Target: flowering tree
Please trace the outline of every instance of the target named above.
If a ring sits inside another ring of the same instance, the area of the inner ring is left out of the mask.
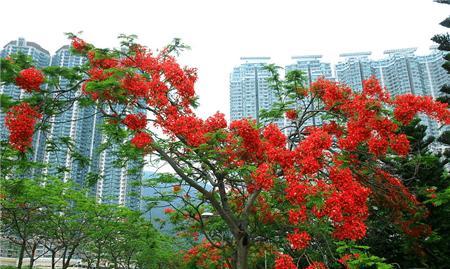
[[[278,212],[288,235],[284,238],[292,250],[300,253],[309,247],[312,240],[321,234],[327,234],[338,240],[357,240],[364,237],[366,230],[365,221],[368,215],[367,202],[370,193],[405,208],[417,202],[379,160],[387,154],[406,155],[410,147],[406,136],[397,132],[399,125],[409,123],[417,112],[422,112],[446,124],[450,123],[450,114],[446,105],[434,101],[430,98],[407,95],[391,98],[375,79],[366,80],[362,93],[356,93],[344,85],[321,79],[308,88],[303,87],[295,76],[288,77],[286,81],[274,80],[274,87],[286,103],[270,116],[281,117],[285,111],[292,124],[288,137],[273,123],[263,126],[248,118],[227,123],[223,114],[218,113],[204,120],[194,114],[197,101],[194,88],[197,77],[195,69],[180,66],[173,55],[185,47],[179,40],[155,53],[136,43],[132,37],[122,36],[121,49],[99,49],[71,34],[73,51],[88,58],[86,65],[76,70],[48,69],[40,71],[14,59],[1,60],[8,67],[1,73],[7,83],[14,83],[29,93],[31,97],[9,107],[6,120],[10,133],[10,145],[23,155],[30,149],[32,130],[38,122],[43,122],[38,126],[45,126],[46,114],[54,112],[48,107],[56,103],[61,107],[83,99],[86,104],[95,106],[108,121],[103,131],[111,143],[119,143],[121,156],[128,158],[150,154],[169,164],[180,181],[196,190],[200,196],[199,200],[208,205],[223,222],[232,239],[232,252],[231,263],[234,268],[248,268],[249,247],[255,239],[249,223],[255,214],[255,204],[262,204],[261,196],[277,197],[286,202],[285,212]],[[58,76],[71,78],[72,86],[63,91],[74,91],[77,99],[58,102],[58,95],[42,86],[44,82],[53,83]],[[287,254],[279,254],[275,268],[296,268],[294,260]],[[324,122],[319,126],[307,126],[307,120],[320,115]],[[307,260],[310,268],[326,268],[325,261]],[[375,190],[380,186],[391,186],[382,193]],[[298,109],[291,105],[304,102]],[[197,219],[202,222],[200,210]],[[129,142],[121,143],[125,139]]]

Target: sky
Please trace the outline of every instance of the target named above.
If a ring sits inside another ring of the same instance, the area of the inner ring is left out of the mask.
[[[446,28],[438,24],[450,14],[450,5],[439,4],[429,0],[301,0],[294,1],[280,0],[275,1],[229,0],[225,1],[213,0],[169,0],[163,1],[141,0],[88,0],[67,1],[63,0],[3,0],[0,6],[2,13],[0,17],[0,47],[20,36],[39,44],[53,54],[59,47],[69,43],[63,33],[83,31],[82,38],[98,47],[118,47],[117,36],[122,33],[138,35],[140,43],[154,49],[161,48],[177,36],[192,48],[180,56],[180,63],[198,68],[199,78],[196,87],[200,100],[199,115],[204,118],[220,110],[229,116],[229,75],[234,66],[239,65],[241,56],[270,56],[273,63],[283,66],[292,62],[291,57],[298,55],[321,54],[326,62],[337,63],[340,52],[372,51],[372,59],[382,58],[382,52],[387,49],[418,47],[418,54],[426,54],[433,43],[430,39],[434,34],[446,32]]]

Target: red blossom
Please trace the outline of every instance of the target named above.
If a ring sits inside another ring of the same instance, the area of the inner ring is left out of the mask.
[[[91,65],[96,68],[108,69],[113,68],[118,66],[119,62],[119,60],[113,58],[109,58],[109,57],[96,52],[92,50],[87,53],[87,55],[88,59]]]
[[[327,80],[323,78],[319,78],[318,80],[311,85],[311,91],[315,94],[319,95],[325,105],[326,109],[332,109],[339,108],[343,104],[347,103],[352,92],[351,89],[344,85],[331,81]]]
[[[297,111],[292,109],[287,111],[286,112],[285,114],[287,119],[292,120],[296,120],[298,116]]]
[[[258,162],[258,160],[263,161],[263,150],[262,143],[260,135],[259,130],[254,126],[255,122],[246,118],[241,120],[233,121],[230,125],[230,131],[235,135],[241,139],[241,152],[239,152],[240,157],[244,160]]]
[[[281,131],[278,127],[277,125],[272,123],[265,127],[263,133],[264,138],[274,147],[279,148],[284,148],[286,145],[287,138],[286,137]]]
[[[150,87],[150,83],[141,75],[137,74],[132,74],[134,75],[126,75],[124,79],[122,79],[121,83],[121,87],[125,89],[129,94],[136,97],[140,97],[144,98],[148,96]]]
[[[77,37],[73,37],[72,40],[71,46],[73,47],[75,51],[79,52],[83,52],[87,47],[87,43],[83,40]]]
[[[288,234],[287,238],[290,243],[292,248],[297,250],[301,250],[307,247],[311,239],[310,235],[306,232],[304,231],[300,232],[296,231],[292,234]]]
[[[435,101],[429,96],[418,96],[411,94],[406,94],[404,95],[400,95],[395,98],[393,102],[394,106],[395,106],[394,113],[395,118],[403,124],[406,125],[409,123],[418,112],[422,112],[431,117],[446,124],[450,124],[450,112],[448,109],[447,104]]]
[[[262,163],[264,164],[259,165],[255,172],[253,174],[252,172],[252,177],[257,186],[264,190],[269,190],[273,187],[274,181],[274,177],[273,172],[271,168],[267,163]]]
[[[370,152],[377,156],[380,156],[385,154],[387,150],[388,146],[388,141],[385,139],[376,135],[373,135],[368,141],[369,152]]]
[[[204,136],[207,132],[203,120],[191,115],[186,116],[175,113],[173,114],[169,114],[165,120],[161,120],[160,124],[169,132],[175,136],[185,140],[188,145],[193,147],[197,147],[207,142],[207,138]]]
[[[302,206],[299,210],[290,209],[288,213],[289,217],[289,221],[290,223],[295,225],[299,223],[299,222],[303,222],[307,220],[307,215],[306,206]]]
[[[362,94],[372,98],[376,98],[381,101],[387,101],[389,98],[389,94],[387,90],[382,88],[375,76],[372,76],[368,79],[363,81],[363,87]]]
[[[297,269],[297,267],[294,262],[292,258],[292,257],[287,254],[278,254],[277,259],[276,257],[274,269]]]
[[[396,153],[401,156],[404,156],[408,154],[410,149],[410,143],[405,134],[401,134],[397,135],[392,135],[390,141],[390,146],[392,150]]]
[[[299,143],[298,147],[294,150],[294,162],[298,164],[302,167],[302,173],[307,174],[312,174],[318,171],[322,166],[322,158],[324,154],[324,151],[330,148],[332,144],[332,139],[331,135],[324,131],[323,128],[311,128],[309,136]]]
[[[16,78],[16,85],[24,90],[28,92],[36,91],[40,91],[40,86],[44,81],[44,76],[42,72],[33,67],[32,67],[25,69],[20,71],[20,72]]]
[[[183,70],[175,60],[175,58],[171,57],[165,57],[163,62],[160,65],[161,68],[167,80],[171,85],[177,89],[179,95],[186,99],[186,100],[190,100],[195,95],[194,84],[197,79],[196,70],[194,69],[187,69]]]
[[[138,114],[128,114],[122,122],[131,130],[138,131],[145,129],[147,124],[147,119],[145,114],[141,113],[136,113]]]
[[[222,113],[218,112],[214,114],[215,115],[209,117],[205,122],[205,126],[207,131],[210,132],[214,132],[220,129],[226,128],[227,127],[227,123],[225,119],[225,115]]]
[[[24,152],[31,147],[34,130],[35,125],[37,120],[43,116],[27,103],[24,102],[18,105],[11,107],[6,114],[5,119],[5,124],[9,131],[10,132],[9,141],[12,147],[22,152]]]
[[[343,255],[339,260],[338,258],[338,262],[347,267],[348,260],[349,261],[355,259],[357,259],[360,255],[357,253],[353,254],[347,254]]]
[[[176,211],[172,208],[164,208],[164,213],[166,214],[170,214],[175,212]]]
[[[144,149],[145,148],[153,142],[153,141],[150,135],[144,132],[137,132],[133,138],[132,137],[131,144],[140,149]]]

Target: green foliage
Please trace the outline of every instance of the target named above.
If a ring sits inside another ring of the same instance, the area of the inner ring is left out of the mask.
[[[337,244],[336,252],[341,255],[350,254],[350,259],[346,263],[348,267],[352,269],[365,268],[390,269],[394,267],[392,265],[385,263],[385,259],[371,254],[367,251],[371,248],[367,246],[358,245],[353,242],[348,242],[340,241],[335,243]]]
[[[297,99],[303,99],[303,93],[305,93],[307,82],[306,78],[303,72],[298,70],[293,70],[288,72],[284,80],[280,80],[279,71],[281,67],[271,64],[266,66],[265,69],[269,71],[271,75],[267,80],[270,87],[274,90],[277,101],[273,103],[272,107],[269,110],[263,109],[260,112],[260,117],[262,122],[270,122],[275,121],[278,119],[283,118],[285,112],[291,108],[296,106]]]
[[[9,96],[5,94],[0,94],[0,107],[4,113],[7,112],[10,107],[17,104],[17,102],[15,101]]]
[[[406,235],[400,227],[394,223],[395,211],[378,205],[371,200],[371,213],[368,224],[368,234],[362,243],[371,247],[371,251],[378,256],[385,257],[389,262],[396,263],[403,267],[419,266],[436,267],[450,262],[445,254],[449,240],[447,231],[450,227],[448,216],[450,209],[448,201],[449,197],[449,178],[445,166],[449,160],[428,150],[434,138],[426,136],[426,127],[420,124],[420,120],[416,119],[408,125],[402,127],[400,131],[406,133],[411,146],[411,153],[405,158],[396,157],[384,159],[394,173],[400,177],[408,188],[422,202],[428,207],[417,208],[416,214],[408,217],[415,218],[415,224],[432,226],[433,232],[427,236],[414,237]]]
[[[33,61],[31,57],[21,52],[15,54],[11,54],[8,59],[0,58],[0,85],[8,84],[10,83],[14,83],[17,76],[20,71],[27,68],[31,67],[33,65]]]

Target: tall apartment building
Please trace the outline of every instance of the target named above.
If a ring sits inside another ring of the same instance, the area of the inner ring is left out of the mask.
[[[349,86],[355,91],[362,91],[363,81],[367,79],[372,75],[371,66],[371,62],[369,58],[372,52],[357,52],[355,53],[344,53],[339,56],[343,58],[343,61],[337,63],[335,67],[336,77],[337,80]]]
[[[61,180],[71,180],[83,187],[88,187],[87,177],[89,173],[95,173],[100,175],[100,180],[90,188],[99,202],[123,205],[135,210],[139,210],[140,194],[140,187],[137,183],[141,181],[143,171],[139,171],[140,164],[136,162],[130,162],[124,167],[115,167],[117,156],[112,149],[107,149],[100,154],[97,150],[104,139],[100,131],[103,119],[94,107],[84,107],[75,101],[72,107],[62,113],[52,117],[49,122],[50,130],[46,133],[39,131],[33,136],[33,161],[48,163],[48,169],[42,171],[33,170],[34,174],[42,173],[56,174],[59,168],[68,168]],[[86,59],[70,52],[69,46],[63,46],[51,57],[49,52],[34,42],[28,42],[23,38],[7,43],[0,54],[2,58],[15,53],[21,52],[32,57],[35,65],[39,67],[55,66],[64,67],[73,67],[82,65]],[[56,150],[49,151],[47,142],[52,140],[56,141],[70,137],[72,145],[78,153],[90,159],[89,165],[83,166],[79,161],[74,161],[67,146],[62,143],[57,143]],[[16,258],[18,251],[15,245],[12,245],[0,235],[0,257]],[[9,85],[0,87],[0,94],[6,94],[16,100],[22,99],[27,93],[15,86]],[[0,140],[7,140],[9,135],[4,123],[4,113],[0,112]],[[58,98],[70,99],[80,95],[81,91],[60,94]],[[67,80],[61,79],[60,84],[62,90],[71,86]],[[137,173],[129,174],[128,169],[138,169]],[[43,253],[43,246],[38,246],[37,253]],[[14,266],[15,260],[11,258],[11,262]],[[56,90],[49,88],[56,94]],[[42,258],[47,258],[46,254]]]
[[[269,86],[267,80],[271,75],[269,71],[263,68],[269,63],[270,57],[241,57],[242,64],[234,68],[230,76],[230,107],[231,121],[232,121],[244,118],[252,118],[259,121],[259,112],[263,109],[269,109],[276,100],[276,97],[273,90]]]
[[[327,79],[334,80],[332,73],[331,67],[331,63],[325,63],[321,61],[322,55],[306,55],[302,56],[295,56],[291,58],[296,63],[285,66],[286,73],[292,70],[298,70],[302,71],[307,81],[308,85],[304,86],[309,86],[313,82],[315,82],[319,77],[323,77]]]
[[[388,50],[384,51],[385,58],[377,60],[368,59],[370,52],[362,53],[352,53],[340,55],[345,57],[345,61],[341,62],[336,65],[336,77],[338,81],[344,83],[357,90],[362,90],[362,81],[373,75],[380,81],[381,85],[387,89],[392,96],[409,93],[416,95],[438,97],[440,88],[445,84],[450,84],[450,77],[442,67],[444,54],[433,47],[430,54],[423,56],[416,55],[416,48],[409,48]],[[424,115],[420,115],[423,124],[427,126],[427,131],[428,135],[438,136],[443,130],[439,128],[438,124]]]
[[[118,148],[117,144],[101,152],[98,159],[98,170],[100,177],[95,187],[94,191],[98,201],[103,203],[124,205],[134,210],[140,210],[140,198],[141,188],[140,184],[143,176],[142,167],[141,163],[137,161],[128,161],[124,166],[118,167],[116,164],[118,157],[116,152]],[[106,141],[107,137],[101,136],[102,142]]]
[[[306,80],[304,87],[309,87],[312,83],[316,81],[321,77],[330,80],[334,80],[332,73],[331,67],[330,63],[325,63],[321,61],[322,55],[306,55],[302,56],[295,56],[291,58],[295,63],[285,67],[286,75],[289,71],[296,70],[301,70]],[[320,117],[311,117],[306,123],[307,126],[313,126],[320,125],[322,121]],[[304,105],[301,103],[297,103],[294,108],[300,109]],[[315,110],[314,109],[315,104],[313,102],[311,110]]]
[[[23,38],[18,38],[17,40],[11,41],[5,45],[0,53],[0,58],[5,58],[12,54],[18,53],[20,52],[31,57],[35,65],[42,68],[49,66],[51,57],[49,52],[36,43],[27,41]],[[34,150],[32,158],[33,161],[42,161],[44,157],[45,137],[41,131],[37,131],[33,137],[33,146]],[[19,100],[27,96],[27,93],[21,89],[13,85],[7,85],[5,86],[0,86],[0,94],[4,94],[11,97],[15,100]],[[0,140],[8,140],[9,132],[5,125],[5,114],[0,109]],[[38,173],[40,171],[33,171]]]
[[[383,51],[387,58],[371,62],[373,74],[379,79],[382,86],[387,88],[392,96],[408,93],[412,93],[418,95],[427,95],[421,77],[421,70],[415,54],[416,48],[408,48],[404,49],[396,49]]]
[[[444,62],[443,58],[446,54],[436,48],[439,46],[431,46],[430,49],[431,53],[427,55],[417,57],[420,67],[421,71],[421,75],[424,85],[425,92],[430,93],[433,98],[437,98],[441,95],[440,90],[442,86],[449,83],[449,75],[445,69],[441,66],[445,63]]]
[[[45,163],[51,165],[46,173],[54,174],[62,167],[69,168],[64,174],[64,181],[71,179],[81,186],[85,186],[84,178],[86,174],[86,168],[81,166],[79,162],[74,162],[67,144],[61,142],[62,139],[70,138],[75,150],[84,156],[88,157],[89,148],[92,144],[91,142],[96,129],[94,124],[95,120],[93,108],[87,108],[81,107],[76,100],[69,109],[55,116],[50,119],[51,125],[49,135],[49,139],[53,141],[57,144],[57,151],[46,151],[45,158]],[[57,50],[52,59],[51,65],[61,67],[73,67],[82,65],[86,61],[85,58],[78,55],[73,55],[70,51],[67,45]],[[58,94],[60,99],[68,100],[73,99],[80,95],[80,91],[75,92],[71,91],[67,93],[61,94],[57,93],[54,88],[54,95]],[[71,86],[67,80],[61,79],[60,84],[62,90],[66,89]]]
[[[444,94],[439,91],[445,84],[450,85],[450,76],[447,72],[442,66],[444,63],[443,57],[446,56],[444,52],[437,50],[437,46],[430,47],[431,53],[427,55],[417,57],[421,71],[421,76],[425,93],[432,96],[433,98],[437,98]],[[430,128],[432,129],[432,135],[436,136],[445,131],[449,131],[450,127],[446,126],[439,128],[438,124],[434,121],[428,119]]]
[[[62,180],[72,180],[81,186],[88,186],[87,177],[88,173],[100,174],[100,180],[92,188],[92,194],[96,196],[98,200],[104,203],[111,203],[123,205],[138,210],[139,208],[139,194],[140,190],[138,184],[143,174],[139,172],[140,162],[130,162],[124,167],[116,167],[115,163],[118,158],[114,152],[115,148],[108,149],[100,153],[98,149],[100,145],[106,138],[102,136],[100,128],[103,123],[103,118],[94,107],[83,107],[76,101],[69,109],[51,118],[49,132],[45,135],[39,132],[34,137],[33,151],[36,161],[42,161],[49,165],[47,170],[41,172],[55,175],[60,168],[67,168]],[[67,67],[81,66],[87,59],[70,52],[69,46],[64,46],[57,50],[52,58],[48,52],[34,42],[26,42],[22,37],[17,40],[9,42],[1,52],[2,58],[20,51],[31,56],[38,67],[52,66]],[[79,161],[74,161],[67,145],[58,141],[69,138],[74,148],[81,155],[90,159],[89,165],[83,166]],[[0,93],[4,93],[16,99],[22,98],[25,92],[14,86],[4,86],[0,88]],[[4,125],[4,115],[0,113],[0,128],[2,140],[8,138],[7,130]],[[60,94],[58,98],[70,99],[82,94],[80,90],[73,92]],[[55,141],[57,146],[56,150],[50,151],[46,142]],[[67,80],[61,79],[60,84],[62,90],[71,86]],[[138,172],[133,174],[128,173],[129,170],[136,170],[137,167]],[[53,94],[57,94],[55,89]]]

